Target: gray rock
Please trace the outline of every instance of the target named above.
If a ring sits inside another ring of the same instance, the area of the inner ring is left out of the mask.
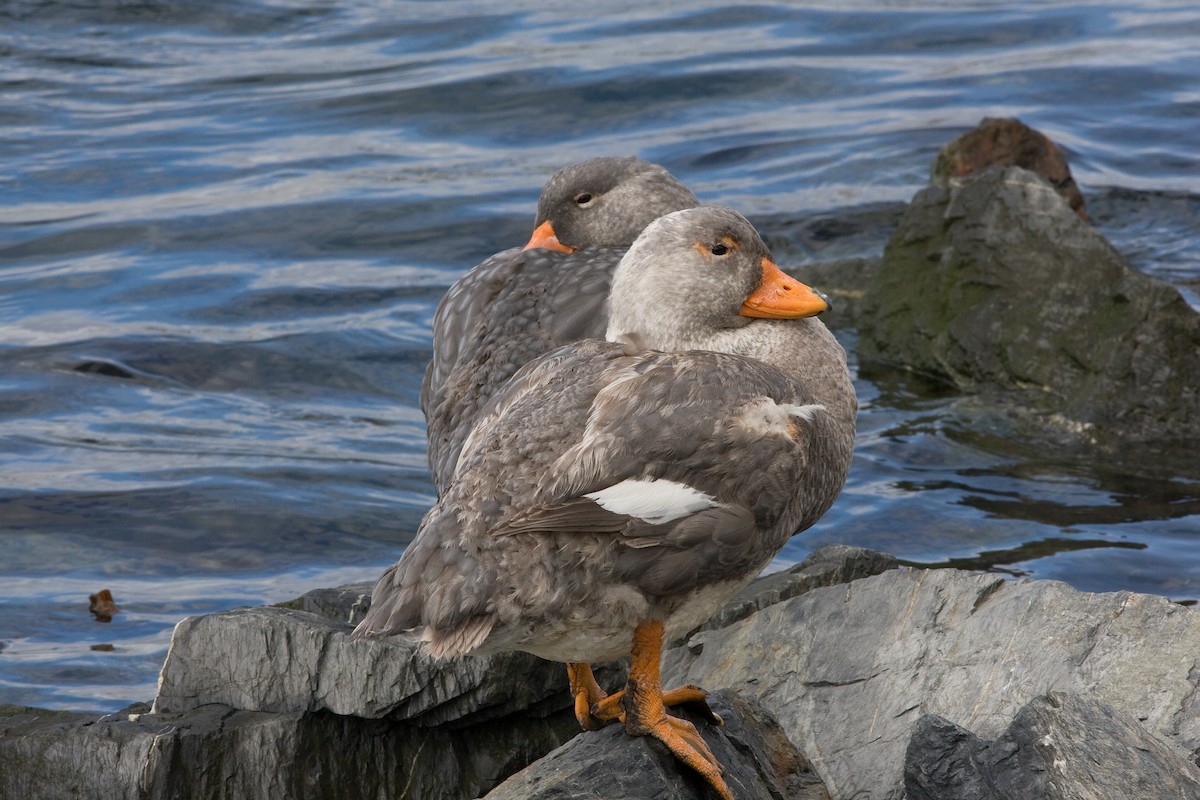
[[[742,589],[720,610],[697,630],[705,630],[725,627],[762,609],[820,587],[843,584],[859,578],[878,574],[898,566],[896,557],[863,548],[833,544],[820,547],[801,563],[790,568],[761,577]]]
[[[619,724],[585,733],[510,778],[486,796],[486,800],[574,800],[585,797],[636,800],[694,800],[716,796],[700,778],[653,739],[628,736]],[[735,797],[781,800],[829,800],[827,791],[767,711],[760,706],[732,693],[713,693],[709,704],[726,722],[720,728],[687,714],[724,769],[723,777]]]
[[[867,288],[874,283],[882,267],[880,257],[868,258],[859,257],[827,261],[805,263],[788,270],[794,277],[823,292],[830,298],[831,310],[821,315],[822,321],[833,330],[856,326],[861,315]]]
[[[420,725],[469,724],[529,710],[544,714],[571,705],[564,666],[521,653],[508,653],[487,657],[466,657],[438,664],[424,653],[413,638],[355,639],[338,603],[322,607],[337,618],[288,608],[274,607],[245,608],[182,620],[176,627],[161,675],[153,711],[160,714],[181,713],[212,703],[245,710],[284,713],[325,711],[370,719],[385,717],[408,720]],[[617,665],[597,665],[597,676],[604,686],[624,684],[624,667]],[[323,593],[314,608],[329,599],[330,593]]]
[[[288,796],[391,797],[473,797],[578,733],[562,666],[519,653],[434,664],[407,639],[357,640],[348,636],[353,620],[366,606],[369,583],[311,592],[280,607],[247,608],[185,620],[176,629],[152,713],[104,717],[18,708],[0,714],[0,797],[102,796],[151,798],[240,796],[250,798]],[[742,594],[727,613],[731,619],[807,588],[887,568],[889,558],[855,548],[832,546],[819,550],[802,566],[770,576]],[[622,686],[626,677],[620,665],[598,666],[597,677],[604,686]],[[730,730],[759,711],[738,706],[729,719]]]
[[[324,710],[357,717],[406,719],[424,725],[459,724],[495,718],[532,708],[546,712],[570,707],[570,700],[564,667],[520,652],[458,659],[438,664],[422,652],[413,638],[353,639],[348,634],[369,603],[369,583],[316,591],[278,607],[245,608],[183,620],[176,627],[160,678],[154,712],[180,713],[211,703],[247,710],[287,713]],[[879,572],[896,564],[892,558],[858,548],[829,546],[791,570],[774,574],[746,587],[716,619],[723,625],[767,604],[813,588]],[[604,687],[624,685],[624,664],[595,665],[597,677]]]
[[[1089,594],[1052,581],[1014,582],[957,571],[899,569],[838,586],[818,589],[767,608],[726,628],[699,632],[683,646],[668,650],[664,660],[664,684],[696,683],[710,690],[728,688],[759,700],[774,713],[791,740],[807,756],[835,798],[896,798],[901,790],[905,750],[917,722],[924,714],[939,714],[987,737],[998,736],[1028,701],[1049,691],[1081,691],[1142,722],[1145,728],[1191,753],[1200,750],[1200,666],[1200,612],[1170,603],[1165,598],[1127,593]]]
[[[352,627],[360,622],[369,606],[375,581],[366,581],[330,588],[320,588],[307,592],[298,598],[277,604],[277,607],[307,612],[336,621],[340,621]]]
[[[1019,167],[1008,167],[928,187],[916,195],[886,249],[877,280],[869,286],[859,318],[859,359],[898,364],[945,378],[965,390],[998,388],[1024,391],[1030,407],[1048,416],[1059,415],[1086,439],[1138,441],[1200,439],[1200,317],[1174,287],[1132,269],[1101,235],[1080,219],[1045,180]]]
[[[425,728],[386,720],[367,720],[324,713],[261,713],[210,704],[183,714],[89,716],[10,707],[0,708],[0,797],[27,800],[58,800],[64,797],[146,800],[206,800],[292,798],[338,798],[342,800],[393,800],[397,798],[474,798],[579,730],[570,714],[545,719],[497,720],[462,730]]]
[[[994,741],[983,741],[968,731],[934,714],[922,717],[909,744],[905,770],[906,800],[1009,800],[1013,798],[1036,798],[1040,800],[1129,800],[1195,800],[1200,797],[1200,768],[1127,716],[1102,703],[1071,692],[1056,692],[1036,698],[1021,710],[1007,730]]]
[[[1165,769],[1172,768],[1159,749],[1194,759],[1200,748],[1200,612],[1149,595],[1081,593],[1055,581],[1013,582],[951,570],[890,569],[887,557],[837,546],[821,549],[803,566],[767,577],[736,597],[716,627],[699,630],[664,655],[664,683],[728,690],[727,729],[708,731],[728,767],[752,752],[753,769],[730,766],[741,799],[817,792],[811,779],[792,780],[793,742],[834,798],[896,800],[904,790],[906,752],[917,792],[940,770],[973,792],[996,778],[980,765],[1019,738],[1004,731],[1070,729],[1077,738],[1130,741],[1124,722],[1135,719],[1148,739],[1137,746]],[[474,797],[577,734],[561,666],[514,655],[433,665],[408,640],[350,640],[349,613],[362,595],[355,588],[322,591],[283,608],[245,609],[187,621],[177,630],[154,712],[101,718],[17,709],[0,710],[0,797],[71,796],[161,798],[327,796],[348,797]],[[608,792],[612,783],[639,787],[633,798],[696,790],[692,778],[653,743],[629,737],[617,726],[577,738],[512,783],[533,792],[561,771],[569,774],[561,787]],[[1069,691],[1111,708],[1113,717],[1082,715],[1068,702],[1037,717],[1037,696]],[[776,717],[784,735],[769,734],[762,707]],[[620,672],[598,676],[605,687],[624,683]],[[1046,773],[1036,760],[1028,760],[1028,780]],[[1075,740],[1052,732],[1068,754]],[[1192,776],[1184,770],[1173,773],[1183,787]]]

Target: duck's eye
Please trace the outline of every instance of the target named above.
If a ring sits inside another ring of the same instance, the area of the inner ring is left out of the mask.
[[[594,198],[592,194],[587,192],[583,192],[574,197],[574,202],[581,207],[587,207],[592,203]]]
[[[730,248],[725,243],[719,243],[711,246],[710,252],[715,256],[723,256],[727,254]]]

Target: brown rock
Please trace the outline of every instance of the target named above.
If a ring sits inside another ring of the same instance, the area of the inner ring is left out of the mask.
[[[119,612],[119,608],[116,604],[109,589],[101,589],[103,590],[89,596],[90,605],[89,609],[98,622],[111,622],[113,615]]]
[[[985,118],[976,129],[961,136],[944,146],[935,159],[931,175],[933,183],[944,185],[952,178],[967,177],[994,166],[1018,166],[1044,177],[1066,201],[1081,219],[1087,220],[1083,197],[1072,176],[1066,159],[1060,150],[1049,138],[1016,119]]]

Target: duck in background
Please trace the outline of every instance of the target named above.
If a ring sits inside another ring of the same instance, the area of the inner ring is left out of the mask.
[[[548,180],[540,196],[533,235],[523,250],[509,250],[496,254],[472,269],[451,287],[438,306],[433,323],[434,354],[426,371],[420,402],[427,421],[430,467],[439,497],[448,485],[463,443],[485,403],[521,366],[559,346],[585,338],[603,338],[607,327],[606,303],[613,273],[623,254],[648,224],[664,214],[700,204],[692,192],[664,168],[635,157],[601,157],[563,167]]]
[[[780,272],[753,226],[730,209],[706,206],[671,213],[650,224],[624,256],[612,282],[606,341],[585,340],[557,349],[521,369],[495,396],[464,443],[452,481],[397,564],[382,574],[356,636],[416,632],[436,658],[519,650],[566,663],[578,719],[586,730],[619,720],[630,734],[654,736],[703,777],[725,799],[732,797],[713,755],[693,725],[667,713],[667,706],[704,702],[704,690],[691,686],[663,692],[660,679],[661,647],[704,621],[763,569],[793,534],[810,526],[827,511],[842,488],[851,462],[857,404],[843,349],[815,315],[828,308],[825,298]],[[589,663],[633,655],[627,686],[609,696],[597,685]]]

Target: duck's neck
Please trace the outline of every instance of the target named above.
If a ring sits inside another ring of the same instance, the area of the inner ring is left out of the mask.
[[[854,389],[847,369],[845,352],[834,336],[818,318],[797,320],[755,320],[742,327],[703,332],[682,326],[663,327],[662,320],[647,320],[639,331],[634,320],[625,320],[623,325],[610,325],[608,335],[609,341],[630,340],[642,348],[667,351],[704,350],[729,353],[757,359],[801,380],[813,395],[814,401],[824,405],[840,417],[853,421],[857,408]]]
[[[858,409],[854,389],[848,371],[845,351],[825,325],[814,317],[798,320],[757,320],[745,328],[721,332],[714,336],[710,349],[747,356],[768,363],[786,374],[798,377],[813,395],[813,399],[841,417],[852,421]]]
[[[732,351],[717,344],[713,332],[715,323],[693,316],[676,314],[671,307],[646,307],[642,304],[614,302],[610,297],[609,319],[606,336],[609,341],[631,341],[646,349],[668,352],[695,350]],[[734,333],[739,328],[719,331],[722,335]],[[718,320],[716,324],[728,324]]]

